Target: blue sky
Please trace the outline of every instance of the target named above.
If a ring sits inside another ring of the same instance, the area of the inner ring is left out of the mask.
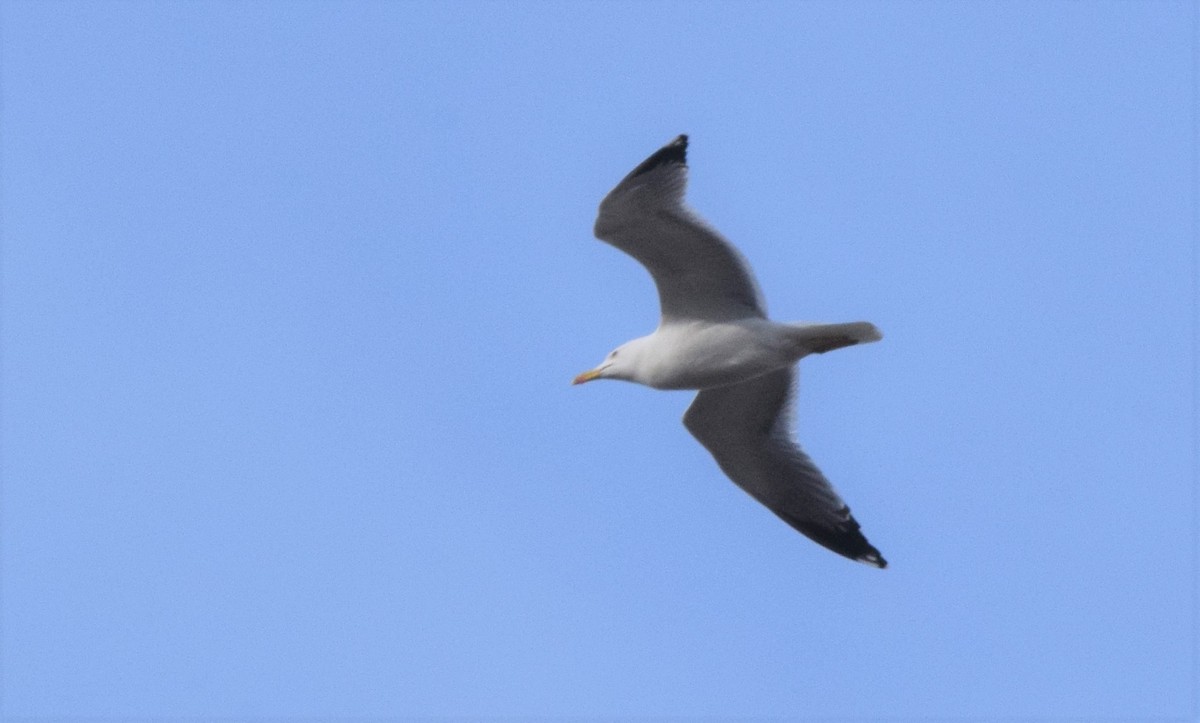
[[[1195,711],[1195,8],[1186,2],[652,3],[283,3],[267,2],[6,2],[0,9],[2,281],[1,713],[12,717],[634,715],[906,717],[1190,717]],[[572,388],[570,378],[657,322],[653,285],[637,263],[590,237],[597,202],[636,163],[680,132],[691,135],[691,204],[749,256],[776,319],[876,322],[885,340],[803,361],[798,434],[892,566],[881,572],[809,543],[728,482],[678,421],[691,396],[608,382]]]

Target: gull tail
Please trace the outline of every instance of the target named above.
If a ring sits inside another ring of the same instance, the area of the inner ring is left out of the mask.
[[[823,353],[848,346],[878,341],[883,337],[878,328],[867,321],[828,324],[798,324],[790,325],[789,341],[795,344],[801,354],[816,353]]]

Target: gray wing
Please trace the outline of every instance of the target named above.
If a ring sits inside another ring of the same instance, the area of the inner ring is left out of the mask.
[[[751,269],[737,249],[695,215],[684,203],[687,178],[686,152],[687,136],[681,135],[640,164],[607,195],[600,205],[594,232],[598,238],[629,254],[647,268],[657,286],[663,320],[705,320],[718,321],[750,317],[765,317],[765,307]]]
[[[790,419],[796,372],[785,368],[741,383],[700,391],[684,416],[684,425],[709,451],[730,479],[794,528],[819,544],[846,557],[881,568],[886,567],[886,561],[864,536],[849,509],[811,460],[792,439]]]

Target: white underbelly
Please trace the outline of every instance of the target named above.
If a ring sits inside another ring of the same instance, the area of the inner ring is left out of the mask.
[[[792,364],[795,360],[786,353],[778,335],[773,332],[770,322],[755,320],[741,323],[717,324],[694,324],[673,329],[662,329],[657,333],[663,337],[663,352],[656,361],[652,386],[661,389],[705,389],[744,381]]]

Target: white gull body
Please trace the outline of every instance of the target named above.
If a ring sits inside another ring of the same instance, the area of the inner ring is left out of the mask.
[[[865,538],[850,511],[820,471],[793,440],[790,421],[797,362],[806,355],[881,339],[879,331],[869,322],[830,324],[786,324],[769,321],[753,272],[740,253],[685,205],[687,136],[681,135],[637,166],[601,202],[594,235],[637,259],[651,273],[659,293],[662,320],[655,332],[617,347],[598,367],[575,378],[575,384],[603,378],[626,380],[660,389],[700,389],[683,420],[687,429],[706,447],[730,479],[798,531],[831,550],[849,558],[882,568],[888,563]]]

